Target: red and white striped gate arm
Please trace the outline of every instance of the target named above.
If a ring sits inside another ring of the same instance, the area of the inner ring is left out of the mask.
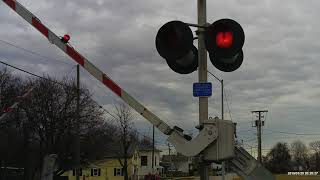
[[[50,42],[54,44],[58,47],[90,73],[92,75],[126,102],[130,106],[134,109],[146,119],[158,128],[162,132],[167,135],[171,134],[172,130],[169,126],[158,117],[141,104],[135,99],[120,87],[105,74],[89,61],[72,47],[65,43],[61,41],[61,39],[49,29],[34,15],[22,5],[18,2],[14,0],[1,0],[5,3],[18,14],[33,26],[47,38]]]
[[[34,88],[33,87],[29,89],[26,93],[19,97],[18,98],[18,99],[14,104],[7,108],[7,111],[0,116],[0,121],[1,121],[9,115],[12,111],[14,109],[20,104],[20,102],[28,96],[30,95]]]

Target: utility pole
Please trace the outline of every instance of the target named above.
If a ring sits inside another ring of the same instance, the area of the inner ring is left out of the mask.
[[[207,82],[207,54],[205,46],[205,36],[204,29],[199,27],[198,30],[198,62],[199,60],[198,67],[198,79],[200,83],[204,83]],[[208,120],[208,97],[199,97],[199,122],[200,128],[203,124],[203,121]],[[206,0],[199,0],[197,1],[198,15],[198,25],[204,26],[207,22],[206,17]],[[208,172],[208,164],[204,162],[200,159],[200,168],[199,166],[200,174],[200,180],[207,180],[209,179]]]
[[[264,121],[262,121],[261,122],[262,116],[263,118],[262,113],[265,113],[269,111],[267,110],[261,110],[257,111],[252,111],[252,113],[258,114],[258,120],[255,121],[255,125],[257,128],[258,145],[258,156],[257,158],[260,163],[262,163],[262,158],[261,143],[261,134],[262,126],[264,126]]]
[[[171,154],[171,148],[169,143],[166,145],[168,145],[169,157]]]
[[[76,117],[77,121],[76,122],[75,145],[75,167],[76,180],[80,180],[80,123],[80,102],[80,67],[78,63],[77,68],[77,101],[76,112],[77,110]]]

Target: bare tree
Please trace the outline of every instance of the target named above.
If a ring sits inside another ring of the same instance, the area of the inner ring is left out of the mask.
[[[119,162],[121,165],[123,169],[124,180],[128,180],[128,159],[133,152],[134,148],[134,146],[136,146],[138,140],[137,137],[135,128],[133,126],[133,121],[135,118],[130,108],[124,104],[119,104],[114,106],[115,108],[114,119],[116,122],[118,129],[119,136],[118,136],[120,144],[120,149],[121,149],[120,153],[118,157]]]
[[[297,170],[308,170],[309,168],[308,154],[308,150],[305,144],[302,142],[298,140],[299,141],[293,141],[295,142],[291,143],[291,149],[290,149],[292,154],[293,162],[295,168],[297,168]]]
[[[316,152],[320,152],[320,141],[313,141],[315,142],[311,142],[309,145],[312,150]]]
[[[20,78],[13,76],[10,71],[9,72],[6,68],[1,70],[0,71],[0,116],[9,109],[6,109],[10,106],[16,101],[18,96],[22,95],[24,89],[22,88],[22,84]],[[0,121],[0,129],[5,129],[8,124],[8,123],[12,125],[14,122],[15,124],[14,119],[10,118],[5,118]],[[13,114],[15,113],[10,113]]]
[[[80,91],[80,119],[77,118],[76,103],[77,92],[76,87],[72,80],[65,80],[58,83],[55,79],[48,77],[46,78],[50,80],[40,79],[32,80],[26,84],[29,86],[33,86],[34,90],[31,96],[27,101],[23,102],[23,108],[26,113],[28,127],[29,137],[33,139],[33,141],[39,145],[39,163],[43,162],[42,160],[45,155],[54,153],[58,155],[58,162],[61,169],[59,169],[60,173],[71,168],[72,168],[73,162],[72,156],[74,151],[73,144],[73,137],[76,133],[76,127],[80,127],[80,136],[84,136],[85,134],[89,133],[91,129],[103,123],[102,112],[99,107],[91,98],[89,91],[83,88]],[[36,166],[41,167],[41,163]]]
[[[17,113],[20,111],[15,110],[11,110],[7,109],[17,100],[17,98],[23,91],[21,87],[21,82],[20,78],[13,76],[11,72],[5,68],[0,70],[0,116],[7,111],[12,111],[9,115],[4,118],[0,119],[0,163],[5,169],[1,169],[1,173],[0,178],[3,179],[8,179],[6,169],[7,166],[21,166],[21,161],[22,156],[17,155],[17,151],[23,148],[21,145],[22,141],[21,142],[22,137],[20,133],[16,128],[18,125],[18,118]]]
[[[315,142],[311,142],[310,145],[309,143],[310,149],[314,151],[314,153],[311,158],[312,159],[314,159],[314,163],[315,161],[313,168],[312,166],[313,170],[320,170],[320,141],[313,141]]]
[[[140,139],[139,144],[144,147],[153,148],[153,146],[152,139],[146,136],[144,136]]]
[[[290,169],[291,171],[291,155],[290,155],[288,147],[286,143],[278,142],[271,150],[267,155],[264,162],[265,165],[271,172],[276,173],[287,173]]]
[[[117,128],[104,120],[103,116],[103,109],[91,99],[91,95],[87,89],[81,87],[80,94],[80,119],[77,118],[76,103],[77,96],[76,86],[73,80],[65,79],[61,81],[48,77],[45,79],[31,79],[23,81],[18,77],[14,76],[5,69],[0,71],[0,116],[6,106],[11,104],[16,101],[16,97],[23,94],[23,92],[31,86],[34,87],[32,94],[25,100],[20,103],[19,108],[11,113],[12,115],[0,122],[0,160],[1,164],[7,166],[20,167],[24,167],[24,180],[28,180],[35,179],[35,174],[40,171],[43,161],[43,157],[47,154],[54,153],[58,155],[59,170],[55,173],[58,175],[65,171],[73,168],[74,136],[76,127],[80,127],[81,157],[81,162],[83,166],[89,162],[103,157],[105,151],[113,141],[114,133],[117,133]],[[5,177],[2,172],[0,178],[6,179],[11,177]]]
[[[86,158],[82,160],[82,164],[86,165],[87,164],[89,160],[93,160],[100,159],[104,158],[105,153],[109,150],[110,146],[114,146],[113,145],[114,138],[118,130],[117,127],[112,124],[108,122],[104,122],[91,129],[87,133],[82,135],[81,146],[81,155]]]

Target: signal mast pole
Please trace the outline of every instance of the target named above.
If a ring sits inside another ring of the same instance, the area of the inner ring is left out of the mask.
[[[200,83],[204,83],[207,82],[207,54],[205,46],[205,38],[204,29],[200,27],[198,29],[198,61],[199,59],[198,68],[198,79]],[[202,126],[204,121],[208,119],[208,97],[199,97],[199,123],[200,127]],[[197,1],[198,15],[198,25],[203,26],[207,23],[206,16],[206,0],[199,0]],[[200,159],[200,168],[199,166],[200,174],[200,180],[207,180],[209,179],[208,172],[208,164],[207,164]]]

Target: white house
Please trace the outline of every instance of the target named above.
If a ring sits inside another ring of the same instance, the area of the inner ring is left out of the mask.
[[[166,170],[167,171],[178,171],[186,173],[189,173],[192,168],[192,157],[188,157],[184,156],[183,155],[178,153],[177,155],[163,155],[162,158],[162,163],[167,165]]]
[[[139,148],[140,163],[140,167],[138,173],[140,179],[143,179],[145,175],[152,174],[159,174],[162,172],[162,168],[159,164],[160,158],[160,153],[161,151],[157,149],[154,150],[154,165],[152,169],[152,153],[153,149],[152,146],[142,145]]]

